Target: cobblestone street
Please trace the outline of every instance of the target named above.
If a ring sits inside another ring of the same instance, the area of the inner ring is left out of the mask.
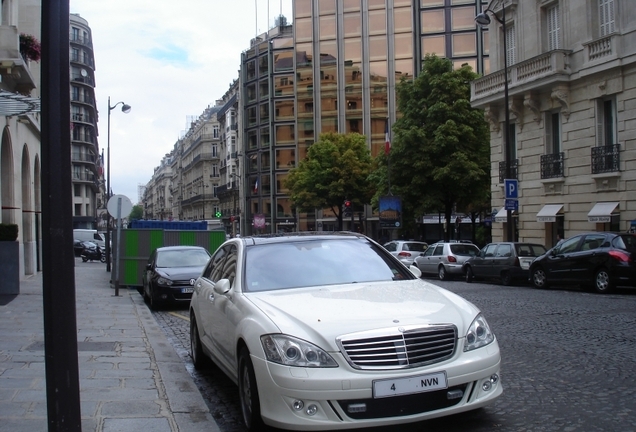
[[[481,410],[412,425],[400,426],[401,431],[420,431],[443,432],[466,431],[483,432],[495,430],[515,432],[530,431],[636,431],[636,360],[635,355],[636,291],[622,290],[613,295],[596,295],[577,288],[549,291],[536,290],[528,286],[505,287],[501,285],[427,279],[467,298],[481,308],[498,338],[503,358],[502,377],[505,392],[495,404]],[[192,374],[221,430],[225,432],[245,431],[240,419],[236,386],[216,368],[201,374],[193,369],[189,355],[189,327],[187,310],[160,311],[154,314]],[[395,428],[378,428],[374,431],[389,431]]]

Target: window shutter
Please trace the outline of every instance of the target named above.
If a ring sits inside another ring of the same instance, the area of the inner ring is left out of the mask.
[[[603,100],[597,100],[596,108],[597,108],[596,116],[597,128],[597,146],[604,146],[604,121],[603,104]]]
[[[515,25],[510,25],[506,27],[506,35],[505,35],[507,47],[507,66],[510,66],[516,63],[515,52],[516,54],[515,33]]]
[[[559,8],[558,3],[557,5],[550,7],[547,11],[548,42],[548,50],[554,50],[560,48],[560,36],[559,13]]]
[[[615,5],[614,0],[599,0],[599,16],[600,36],[603,37],[609,35],[615,31]]]

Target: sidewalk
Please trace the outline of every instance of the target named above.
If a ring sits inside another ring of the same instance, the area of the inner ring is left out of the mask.
[[[148,430],[155,432],[174,432],[219,431],[218,427],[180,357],[175,351],[136,290],[120,288],[118,297],[114,296],[115,291],[109,284],[111,274],[105,271],[105,265],[100,263],[83,263],[76,258],[75,274],[78,346],[82,431],[109,432],[122,432]],[[43,318],[42,273],[20,281],[20,294],[4,306],[0,302],[0,432],[24,432],[47,431],[47,419]]]

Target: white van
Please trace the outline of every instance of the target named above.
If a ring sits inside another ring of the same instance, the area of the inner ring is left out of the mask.
[[[88,229],[74,229],[73,231],[74,235],[74,239],[82,241],[91,241],[95,243],[102,248],[105,248],[105,238],[104,234],[96,232],[98,230]]]

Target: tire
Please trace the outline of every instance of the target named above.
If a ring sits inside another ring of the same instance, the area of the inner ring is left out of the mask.
[[[547,275],[544,269],[540,267],[537,267],[531,270],[531,282],[534,287],[540,289],[545,289],[549,288],[547,279]]]
[[[474,275],[471,267],[469,265],[466,269],[465,276],[465,280],[467,283],[471,283],[474,279]]]
[[[82,256],[82,260],[83,262],[87,262],[88,260],[88,258],[84,256]]]
[[[441,281],[449,280],[448,279],[448,275],[443,265],[440,265],[438,269],[438,276]]]
[[[149,286],[149,301],[151,310],[155,311],[160,310],[162,302],[158,299],[156,297],[151,286]]]
[[[610,277],[609,271],[605,268],[601,268],[596,271],[594,279],[594,283],[593,288],[596,293],[603,294],[611,293],[614,288],[612,283]]]
[[[261,431],[265,428],[260,411],[260,401],[254,371],[249,353],[246,348],[242,348],[239,355],[238,372],[238,381],[240,404],[244,423],[248,430],[253,431]]]
[[[106,258],[105,255],[101,255],[100,260],[101,263],[105,263],[106,262]]]
[[[501,281],[504,286],[508,286],[512,285],[512,277],[509,271],[503,271],[501,275]]]
[[[193,312],[190,315],[190,353],[193,363],[194,368],[198,370],[202,370],[208,367],[210,362],[204,353],[202,348],[202,344],[199,336],[197,323]]]

